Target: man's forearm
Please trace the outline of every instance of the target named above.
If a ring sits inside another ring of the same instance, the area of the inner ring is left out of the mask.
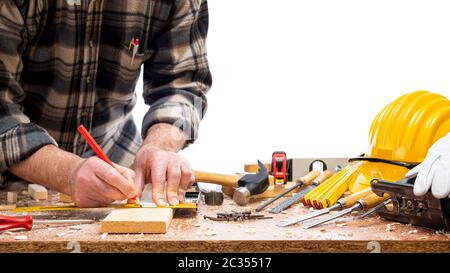
[[[147,132],[147,135],[144,141],[143,145],[147,145],[154,146],[161,149],[170,151],[177,152],[183,148],[185,144],[184,134],[182,130],[172,125],[164,123],[159,123],[150,127]]]
[[[69,183],[70,175],[83,160],[83,159],[76,155],[62,150],[53,145],[47,145],[38,150],[31,156],[25,160],[16,164],[9,168],[9,171],[15,175],[27,181],[40,184],[57,191],[67,194],[71,194],[70,184]]]

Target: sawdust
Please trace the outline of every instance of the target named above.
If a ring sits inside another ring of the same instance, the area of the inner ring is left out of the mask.
[[[21,235],[19,236],[15,236],[13,237],[15,241],[16,240],[20,240],[21,241],[28,240],[28,237],[25,235]]]

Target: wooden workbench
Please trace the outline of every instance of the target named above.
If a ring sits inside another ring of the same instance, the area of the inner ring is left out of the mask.
[[[280,220],[296,214],[306,213],[310,210],[300,205],[291,208],[285,213],[274,215],[264,212],[268,216],[273,216],[273,219],[238,222],[217,222],[203,219],[204,215],[214,216],[218,212],[242,211],[246,208],[236,206],[233,201],[227,198],[221,207],[207,206],[202,202],[196,214],[177,212],[167,234],[153,235],[136,234],[116,235],[99,233],[99,223],[74,226],[35,226],[32,231],[0,232],[0,252],[69,252],[73,251],[90,252],[242,252],[250,253],[267,252],[277,253],[282,252],[368,252],[372,251],[391,252],[450,252],[450,235],[432,230],[400,224],[395,224],[376,217],[353,221],[350,216],[306,231],[297,225],[283,228],[275,226]],[[112,208],[103,208],[80,211],[35,213],[35,218],[58,218],[103,219]],[[24,199],[19,205],[34,205],[42,203]],[[46,203],[54,204],[57,200],[53,192]],[[5,200],[5,193],[0,191],[0,201]],[[259,203],[253,203],[246,209],[256,207]]]

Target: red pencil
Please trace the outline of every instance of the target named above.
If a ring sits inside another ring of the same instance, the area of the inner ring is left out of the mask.
[[[83,125],[80,125],[78,128],[79,133],[80,133],[98,157],[113,167],[115,166],[112,162],[103,151],[101,148]],[[135,197],[128,199],[128,203],[135,203],[139,204],[139,199],[136,195]]]

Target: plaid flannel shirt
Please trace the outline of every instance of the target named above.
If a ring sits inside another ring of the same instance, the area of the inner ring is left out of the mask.
[[[126,166],[130,165],[149,127],[156,123],[174,124],[184,131],[189,144],[195,140],[199,123],[206,108],[206,94],[212,82],[206,55],[205,42],[208,26],[207,0],[1,0],[0,8],[0,185],[7,180],[8,168],[14,164],[24,160],[44,145],[52,144],[83,157],[93,156],[93,152],[75,130],[81,124],[85,125],[112,161]],[[144,101],[150,108],[144,117],[141,133],[137,131],[131,113],[136,101],[135,87],[143,64],[144,69]],[[135,55],[129,48],[129,42],[138,37],[140,44]]]

